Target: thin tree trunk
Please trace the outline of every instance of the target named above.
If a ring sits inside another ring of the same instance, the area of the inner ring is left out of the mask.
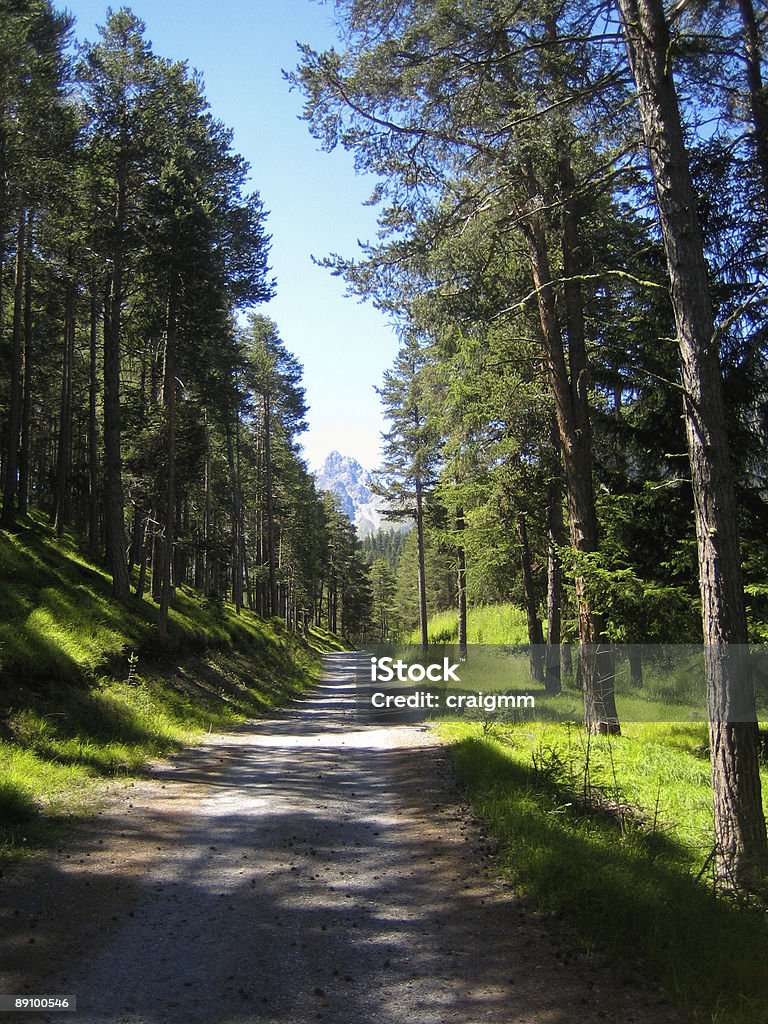
[[[212,533],[212,494],[211,471],[211,444],[208,411],[206,407],[204,414],[205,448],[204,479],[204,549],[203,556],[204,562],[202,591],[204,596],[209,596],[211,591],[211,555]]]
[[[74,356],[75,330],[75,281],[68,275],[66,288],[60,405],[53,520],[57,536],[61,538],[69,521],[69,486],[71,471],[72,399],[72,383]]]
[[[127,603],[130,594],[126,550],[121,442],[121,384],[120,377],[121,355],[121,323],[123,296],[123,252],[127,202],[127,167],[124,157],[119,164],[117,176],[118,189],[111,276],[105,308],[104,339],[104,455],[105,463],[104,486],[104,507],[107,562],[113,581],[112,589],[114,598]]]
[[[529,217],[522,224],[537,297],[546,365],[554,399],[565,479],[571,545],[577,553],[595,551],[597,547],[597,529],[592,478],[591,444],[588,415],[576,409],[576,402],[586,402],[586,394],[579,381],[569,378],[556,306],[544,229],[537,217]],[[615,677],[612,653],[606,643],[602,618],[591,606],[583,577],[576,565],[575,587],[578,610],[580,674],[583,686],[585,726],[592,733],[617,734],[620,730],[615,701]],[[538,192],[530,164],[523,171],[530,198],[535,201]],[[575,332],[568,345],[578,343]]]
[[[89,402],[88,427],[89,514],[88,532],[90,553],[94,557],[100,548],[99,502],[98,422],[97,415],[98,385],[97,348],[98,326],[98,305],[95,281],[91,293],[89,348]]]
[[[167,422],[167,476],[160,597],[158,620],[158,634],[161,639],[167,638],[168,614],[172,598],[173,586],[172,574],[176,516],[175,512],[176,500],[176,354],[177,332],[177,305],[176,282],[171,282],[167,318],[164,387],[164,398]]]
[[[136,598],[143,599],[146,586],[147,567],[150,551],[150,527],[154,517],[151,510],[144,513],[142,520],[141,543],[138,564],[139,570],[135,592]]]
[[[642,688],[643,684],[643,676],[642,655],[641,646],[636,644],[630,644],[628,652],[628,657],[630,669],[630,680],[633,687],[638,688]]]
[[[561,622],[562,572],[558,549],[564,543],[564,532],[562,510],[562,490],[560,475],[559,458],[547,486],[548,505],[547,510],[548,554],[547,583],[547,626],[545,672],[545,687],[548,693],[558,694],[562,689],[561,673]],[[556,424],[553,424],[554,451],[559,455]]]
[[[241,527],[241,558],[248,609],[253,612],[255,608],[255,601],[250,571],[244,524]]]
[[[23,337],[24,350],[23,361],[23,389],[22,400],[21,445],[19,459],[19,479],[18,510],[21,515],[27,515],[29,501],[31,458],[31,417],[32,395],[33,347],[32,314],[32,263],[28,239],[25,266],[24,322]]]
[[[416,508],[417,551],[418,561],[418,591],[419,611],[420,641],[422,648],[426,648],[428,644],[428,627],[426,589],[425,558],[425,547],[423,521],[423,498],[421,481],[417,478],[415,486]]]
[[[151,592],[153,600],[159,605],[162,596],[163,562],[164,549],[163,540],[159,528],[160,522],[159,518],[160,514],[159,509],[157,513],[158,518],[154,525],[154,530],[152,535],[151,554]]]
[[[747,889],[761,882],[768,867],[768,848],[758,765],[758,733],[747,649],[747,630],[733,484],[731,475],[718,348],[703,244],[676,93],[669,61],[671,39],[661,0],[618,0],[631,71],[636,85],[640,115],[654,179],[680,353],[685,418],[695,511],[709,709],[717,875],[726,887]]]
[[[762,50],[754,7],[752,0],[737,0],[744,32],[744,45],[750,106],[753,124],[753,141],[766,202],[768,202],[768,95],[763,83],[761,70]]]
[[[565,674],[569,678],[573,676],[573,661],[572,657],[571,644],[566,642],[567,643],[561,643],[560,648],[561,674]]]
[[[458,509],[456,515],[456,530],[459,540],[457,552],[457,594],[458,616],[458,636],[459,658],[467,658],[467,599],[466,576],[466,554],[463,539],[465,524],[463,509]]]
[[[231,523],[231,535],[230,540],[232,555],[232,600],[235,606],[236,613],[240,614],[243,602],[243,579],[241,559],[241,511],[238,467],[237,467],[231,427],[227,422],[226,431],[227,454],[230,477],[230,486],[232,498]],[[239,413],[235,412],[236,421]]]
[[[238,589],[241,608],[244,598],[244,583],[247,579],[245,521],[242,497],[241,457],[241,422],[239,413],[235,414],[235,459],[234,468],[235,474],[236,500],[233,507],[233,513],[237,518],[238,523],[237,532],[238,543],[237,552],[237,562],[239,574],[238,581]]]
[[[17,227],[13,318],[12,325],[11,352],[10,397],[8,419],[8,442],[5,473],[2,512],[0,518],[3,527],[12,528],[16,518],[16,500],[18,481],[19,448],[21,427],[23,398],[22,389],[22,333],[26,222],[26,210],[22,210],[19,215]]]
[[[134,503],[133,520],[129,549],[129,569],[131,570],[140,563],[142,554],[144,527],[146,515],[146,511],[137,503]]]
[[[537,612],[537,606],[526,523],[524,515],[518,513],[517,520],[518,536],[520,544],[520,556],[524,596],[526,608],[528,634],[530,650],[530,666],[532,678],[539,682],[543,681],[544,675],[542,659],[543,639],[542,625]]]
[[[269,599],[268,615],[278,615],[276,563],[275,559],[274,526],[273,478],[271,452],[271,406],[270,397],[267,393],[264,397],[264,444],[265,478],[266,544],[268,565]]]

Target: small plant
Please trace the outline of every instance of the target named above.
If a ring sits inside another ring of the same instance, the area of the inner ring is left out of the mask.
[[[482,727],[483,735],[487,737],[493,737],[497,735],[499,722],[497,714],[487,714],[482,721]]]
[[[139,660],[139,656],[135,651],[131,651],[128,656],[128,669],[129,667],[127,682],[130,685],[134,683],[136,677]]]
[[[429,635],[429,643],[434,645],[449,644],[455,639],[455,632],[449,628],[444,628]]]

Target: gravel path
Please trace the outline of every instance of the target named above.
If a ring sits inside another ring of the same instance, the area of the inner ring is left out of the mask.
[[[3,1021],[79,1021],[88,1024],[234,1024],[242,1022],[361,1024],[583,1024],[590,1022],[665,1024],[677,1020],[654,987],[626,971],[618,974],[599,962],[568,951],[567,939],[489,875],[483,836],[459,802],[444,751],[424,727],[362,727],[353,716],[350,671],[355,655],[328,656],[324,683],[282,716],[216,738],[154,768],[151,779],[127,787],[54,858],[37,858],[5,884],[3,922],[0,931],[0,992],[76,994],[77,1014],[2,1014]]]

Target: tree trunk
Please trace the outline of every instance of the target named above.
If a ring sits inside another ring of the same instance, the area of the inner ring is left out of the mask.
[[[584,382],[569,378],[557,312],[544,230],[538,216],[530,216],[522,224],[537,296],[545,360],[554,400],[565,480],[571,545],[578,554],[597,550],[597,529],[592,478],[591,439],[588,414],[575,406],[587,402]],[[603,620],[591,606],[583,577],[576,564],[575,583],[579,624],[579,670],[583,689],[585,725],[591,733],[615,734],[620,732],[615,702],[615,674],[611,653],[605,642]],[[539,196],[531,165],[522,168],[529,198],[537,204]],[[578,346],[578,336],[575,331],[569,339],[569,346]],[[576,350],[576,366],[580,365]]]
[[[561,607],[562,573],[558,549],[563,544],[564,538],[561,486],[558,463],[547,486],[548,497],[547,518],[548,541],[547,596],[547,626],[545,672],[545,687],[548,693],[556,694],[561,692]],[[559,445],[554,449],[559,452]]]
[[[520,556],[523,587],[527,619],[527,627],[530,650],[530,663],[531,677],[538,682],[543,682],[544,676],[542,657],[543,649],[543,635],[541,622],[538,616],[535,590],[525,518],[523,514],[517,514],[517,528],[520,545]]]
[[[202,592],[205,597],[209,596],[211,591],[211,555],[212,533],[212,493],[211,470],[211,444],[208,411],[206,407],[204,415],[205,449],[204,476],[204,513],[203,536],[204,549],[203,554],[204,563]]]
[[[269,395],[264,395],[264,442],[265,476],[266,545],[268,565],[269,597],[269,604],[268,615],[277,615],[277,585],[274,538],[273,485],[271,451],[271,405]]]
[[[75,323],[75,306],[76,288],[74,280],[69,275],[66,284],[64,331],[60,396],[59,428],[55,483],[53,520],[57,537],[62,538],[65,528],[69,523],[69,490],[71,470],[72,404],[72,380],[74,363]]]
[[[456,514],[456,531],[459,538],[457,553],[457,594],[458,616],[458,636],[459,658],[467,658],[467,599],[466,576],[466,554],[463,539],[465,524],[463,509],[459,509]]]
[[[230,539],[232,556],[232,601],[235,606],[236,614],[240,614],[243,603],[243,578],[241,556],[242,547],[241,540],[241,509],[238,465],[237,467],[231,426],[227,422],[226,431],[227,457],[230,476],[230,486],[232,498],[231,521],[231,535]],[[239,422],[239,414],[235,411],[236,422]]]
[[[761,68],[762,56],[760,39],[754,7],[752,0],[737,0],[744,32],[744,46],[750,107],[753,124],[753,141],[765,199],[768,203],[768,95],[763,84]]]
[[[22,210],[19,215],[17,226],[14,295],[11,347],[10,397],[8,417],[8,443],[6,460],[2,511],[0,520],[3,527],[12,529],[16,518],[16,499],[18,484],[19,447],[21,427],[23,398],[22,387],[22,333],[26,224],[26,211]]]
[[[94,283],[91,296],[89,346],[89,399],[88,422],[88,463],[89,485],[89,522],[88,527],[89,551],[92,557],[96,556],[100,546],[99,497],[98,423],[97,418],[98,384],[97,349],[98,323],[98,304],[96,292],[96,284]]]
[[[636,85],[641,120],[651,164],[669,275],[684,390],[684,410],[695,511],[709,709],[717,873],[724,886],[746,890],[760,882],[768,866],[768,850],[757,757],[758,735],[747,648],[747,630],[733,484],[731,474],[718,349],[703,244],[685,146],[675,85],[669,65],[670,35],[661,0],[618,0],[631,71]]]
[[[141,541],[139,553],[138,564],[139,571],[135,591],[135,596],[142,600],[146,587],[147,565],[150,553],[150,529],[153,518],[153,514],[151,510],[143,513],[141,524]]]
[[[415,486],[416,508],[417,551],[418,561],[418,590],[419,612],[420,640],[422,648],[426,648],[428,644],[428,627],[426,589],[425,558],[425,547],[423,521],[423,498],[421,481],[417,478]]]
[[[114,598],[124,603],[129,601],[129,580],[126,553],[123,482],[122,478],[120,370],[121,322],[123,295],[123,241],[127,202],[127,168],[124,158],[118,167],[118,189],[114,244],[112,258],[112,271],[105,308],[104,337],[104,457],[105,461],[104,506],[107,563],[113,579],[112,590]]]
[[[643,684],[643,675],[642,654],[640,645],[634,644],[630,644],[628,651],[628,657],[630,669],[630,680],[633,687],[638,688],[642,688]]]
[[[176,283],[172,281],[168,301],[164,385],[164,398],[167,422],[167,480],[162,559],[162,568],[158,622],[158,636],[164,640],[167,636],[168,613],[172,599],[173,583],[172,575],[176,517],[176,396],[177,392],[176,377],[177,307]]]
[[[31,432],[33,349],[32,314],[32,263],[28,239],[25,266],[24,322],[23,337],[24,350],[23,361],[23,387],[22,402],[21,443],[19,459],[18,510],[21,515],[27,515],[29,500],[31,460]]]

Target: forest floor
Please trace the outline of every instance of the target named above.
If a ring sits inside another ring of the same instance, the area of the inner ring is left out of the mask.
[[[585,1024],[591,1022],[670,1024],[678,1019],[653,980],[629,960],[619,966],[585,954],[556,919],[539,914],[497,879],[487,838],[460,799],[445,750],[425,726],[364,726],[355,716],[350,670],[355,654],[327,655],[324,682],[277,717],[239,727],[152,767],[147,779],[113,786],[97,818],[84,819],[55,853],[40,853],[13,865],[1,881],[5,911],[0,928],[0,993],[77,996],[77,1014],[11,1013],[4,1019],[30,1022],[73,1019],[90,1024],[233,1024],[246,1021],[300,1024],[319,1019],[338,1024]]]

